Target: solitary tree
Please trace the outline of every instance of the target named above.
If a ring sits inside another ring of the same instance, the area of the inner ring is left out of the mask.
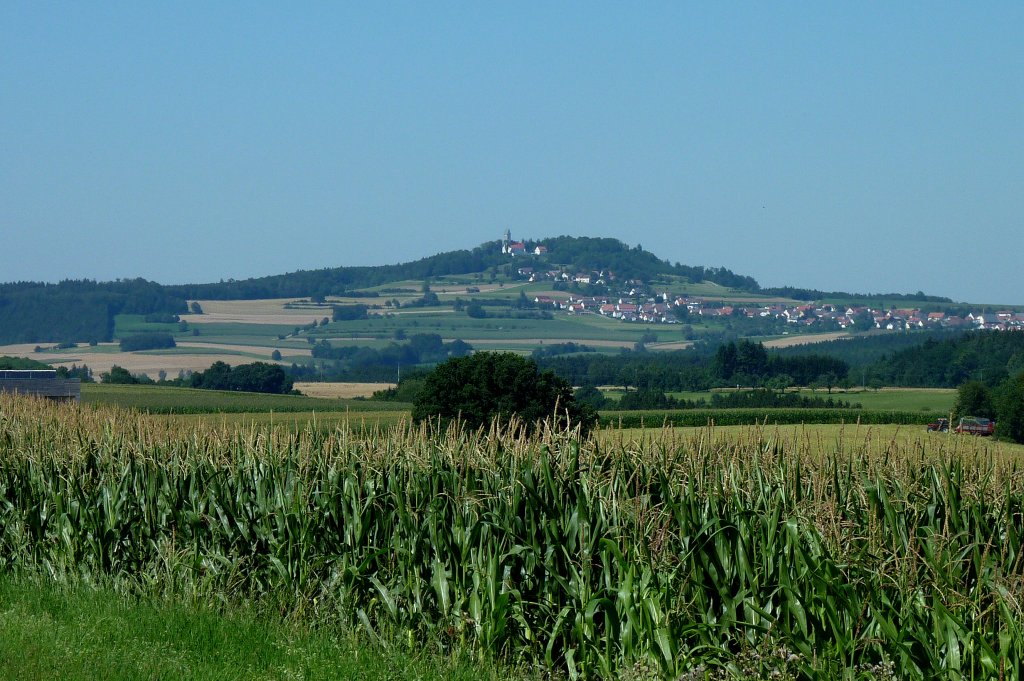
[[[990,418],[995,417],[995,405],[989,388],[983,383],[979,381],[969,381],[959,386],[954,411],[955,418],[967,416]]]
[[[517,416],[528,430],[533,430],[538,422],[553,418],[558,425],[581,425],[587,432],[596,422],[596,412],[587,405],[578,403],[574,398],[571,386],[550,371],[540,371],[534,362],[511,353],[477,353],[466,357],[453,358],[439,365],[427,377],[414,405],[413,418],[416,422],[438,419],[443,427],[457,419],[470,428],[488,426],[494,418],[505,423]]]

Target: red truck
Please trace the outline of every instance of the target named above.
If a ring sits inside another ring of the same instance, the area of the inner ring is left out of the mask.
[[[994,431],[995,422],[987,418],[967,417],[963,417],[959,422],[955,429],[956,433],[963,433],[980,436],[989,436],[993,435]]]
[[[927,425],[927,430],[931,432],[948,432],[949,428],[949,420],[946,418],[940,418],[936,421],[932,422]]]

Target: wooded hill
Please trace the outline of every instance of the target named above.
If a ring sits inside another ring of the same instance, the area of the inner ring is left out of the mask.
[[[396,265],[325,268],[264,277],[208,283],[167,286],[141,279],[100,282],[85,280],[68,280],[55,284],[28,282],[0,284],[0,344],[12,343],[113,341],[114,317],[119,314],[185,313],[187,300],[203,299],[322,298],[333,295],[374,295],[363,290],[393,282],[490,273],[496,276],[515,277],[519,268],[530,267],[538,271],[563,270],[572,274],[598,272],[610,273],[619,281],[639,280],[645,282],[668,276],[681,277],[692,283],[708,282],[750,293],[762,290],[755,279],[721,268],[673,264],[638,246],[631,247],[616,239],[564,236],[524,242],[526,252],[513,257],[502,253],[501,242],[492,240],[471,250],[455,250]],[[800,289],[785,289],[805,298],[824,297],[822,292]],[[532,253],[539,245],[548,250],[540,256]]]

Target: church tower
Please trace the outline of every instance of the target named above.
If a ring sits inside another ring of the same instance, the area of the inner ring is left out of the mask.
[[[502,253],[506,254],[511,252],[510,246],[511,242],[511,236],[510,229],[506,229],[503,237],[502,246]]]

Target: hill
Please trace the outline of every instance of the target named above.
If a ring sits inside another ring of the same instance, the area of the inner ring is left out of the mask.
[[[855,299],[856,295],[800,289],[762,290],[755,279],[722,268],[673,264],[638,246],[631,247],[616,239],[564,236],[511,243],[492,241],[470,250],[455,250],[396,265],[325,268],[263,277],[203,284],[165,285],[141,279],[109,281],[67,280],[55,284],[32,282],[0,283],[0,344],[56,342],[101,342],[115,339],[115,319],[120,315],[163,316],[166,320],[188,311],[188,300],[245,300],[299,298],[322,301],[328,296],[375,298],[387,294],[386,285],[396,282],[423,282],[442,277],[475,277],[476,281],[522,278],[521,272],[534,271],[586,281],[647,283],[665,281],[714,286],[755,295],[789,294],[804,299],[829,297]],[[928,302],[949,301],[922,295],[885,294],[892,299],[918,299]]]

